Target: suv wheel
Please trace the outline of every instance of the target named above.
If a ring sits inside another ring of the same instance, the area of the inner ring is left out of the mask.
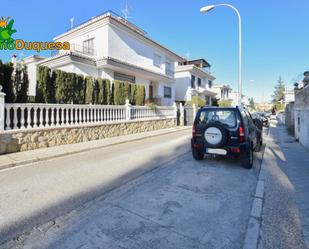
[[[192,148],[192,154],[194,159],[199,161],[202,160],[203,160],[204,156],[203,150],[200,149]]]
[[[253,165],[253,150],[250,145],[250,147],[245,153],[242,157],[241,162],[242,166],[247,169],[251,169]]]

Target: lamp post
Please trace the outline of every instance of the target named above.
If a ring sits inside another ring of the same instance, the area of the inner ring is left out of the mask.
[[[238,89],[238,104],[241,105],[242,93],[242,30],[241,17],[239,12],[233,5],[227,4],[218,4],[214,5],[209,5],[201,8],[199,12],[206,13],[210,11],[216,7],[223,6],[228,7],[234,10],[236,13],[238,17],[239,35],[239,62]]]

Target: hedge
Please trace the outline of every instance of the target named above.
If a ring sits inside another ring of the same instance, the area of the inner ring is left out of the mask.
[[[115,80],[112,84],[108,79],[96,78],[89,76],[85,77],[73,73],[69,73],[59,70],[52,71],[46,67],[38,67],[38,83],[36,100],[51,103],[55,102],[60,103],[92,104],[113,105],[124,105],[127,98],[132,105],[144,105],[145,101],[145,86],[122,81]]]
[[[194,104],[199,107],[201,107],[205,106],[206,102],[205,100],[198,96],[192,96],[191,101],[188,101],[184,104],[186,105],[193,106],[193,104]]]
[[[94,90],[95,90],[94,88],[95,84],[94,86],[95,81],[94,83],[94,78],[90,76],[87,76],[85,79],[85,99],[84,103],[87,104],[93,104],[95,99],[94,96]]]
[[[230,100],[222,100],[218,101],[218,103],[219,107],[228,107],[232,106],[232,101]]]
[[[143,85],[135,85],[134,96],[134,101],[135,105],[141,106],[145,104],[145,86]]]
[[[23,103],[27,102],[27,95],[29,83],[27,69],[26,67],[19,64],[15,71],[12,63],[9,63],[3,64],[1,60],[0,61],[0,84],[3,88],[2,91],[6,94],[5,98],[5,102],[8,103]]]

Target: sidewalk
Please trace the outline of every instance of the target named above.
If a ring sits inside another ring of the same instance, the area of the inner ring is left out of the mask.
[[[162,129],[154,131],[148,132],[139,133],[128,135],[109,138],[80,143],[64,145],[46,148],[34,150],[15,153],[3,155],[0,155],[0,170],[21,165],[64,156],[74,154],[91,150],[97,149],[128,142],[140,140],[146,138],[158,136],[175,132],[188,129],[191,129],[191,127],[183,127],[177,126],[177,127]]]
[[[304,149],[293,137],[287,134],[286,127],[280,123],[274,122],[270,128],[269,136],[265,139],[267,144],[264,156],[264,165],[261,173],[265,181],[265,200],[263,210],[261,233],[261,237],[259,249],[265,248],[285,248],[302,249],[309,248],[309,161],[309,152]]]

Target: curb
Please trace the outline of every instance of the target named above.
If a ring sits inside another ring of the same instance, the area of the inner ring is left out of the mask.
[[[256,249],[258,248],[259,238],[261,226],[262,218],[262,214],[264,199],[264,179],[263,175],[264,161],[264,157],[267,147],[267,145],[265,145],[264,153],[263,154],[262,161],[260,169],[257,183],[254,197],[250,215],[245,236],[243,249]]]
[[[157,134],[146,134],[144,133],[142,137],[138,137],[121,141],[117,141],[106,144],[87,146],[92,142],[104,141],[104,139],[100,140],[96,140],[90,141],[83,143],[71,144],[52,147],[45,148],[43,149],[47,149],[64,148],[56,152],[46,153],[42,152],[42,155],[38,154],[29,159],[24,159],[23,156],[20,160],[12,158],[12,155],[16,156],[19,153],[26,153],[30,151],[19,152],[0,156],[0,171],[32,163],[58,158],[69,155],[73,155],[78,153],[85,152],[117,145],[132,142],[141,140],[149,138],[178,132],[191,129],[191,126],[187,127],[177,128],[177,125],[175,129],[166,131],[156,130],[161,132]],[[67,147],[76,145],[79,144],[84,144],[85,146],[81,148],[65,148]],[[1,159],[8,162],[1,163]],[[32,153],[38,150],[31,150]],[[137,133],[130,135],[136,135]],[[110,138],[116,138],[115,136]]]

